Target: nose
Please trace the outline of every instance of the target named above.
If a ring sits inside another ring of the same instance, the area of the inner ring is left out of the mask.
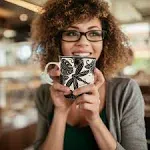
[[[87,44],[88,46],[90,41],[88,41],[85,35],[81,35],[80,40],[79,38],[79,42],[78,40],[76,44],[79,46],[84,45],[86,45],[87,47]]]

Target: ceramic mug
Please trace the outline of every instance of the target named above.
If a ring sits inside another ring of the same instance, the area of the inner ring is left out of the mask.
[[[48,73],[49,71],[49,69],[48,69],[50,65],[56,65],[59,67],[60,71],[60,83],[64,85],[69,87],[71,91],[72,91],[80,87],[85,86],[85,85],[94,83],[94,69],[96,65],[96,60],[95,58],[80,56],[59,56],[59,62],[49,62],[45,67],[45,69],[42,75],[44,76],[44,80],[51,85],[53,84],[53,80],[50,77]],[[71,95],[67,97],[70,98],[76,98],[72,95]]]

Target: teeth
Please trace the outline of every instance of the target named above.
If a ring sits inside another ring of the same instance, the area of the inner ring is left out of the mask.
[[[74,53],[74,55],[79,56],[89,56],[91,54],[89,53]]]

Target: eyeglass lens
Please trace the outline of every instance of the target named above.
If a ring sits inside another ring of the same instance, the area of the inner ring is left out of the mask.
[[[76,41],[80,40],[80,39],[82,35],[86,36],[87,40],[92,41],[99,41],[103,40],[103,31],[101,30],[93,30],[86,32],[79,32],[75,30],[67,30],[69,31],[64,31],[62,34],[62,40],[67,41]]]

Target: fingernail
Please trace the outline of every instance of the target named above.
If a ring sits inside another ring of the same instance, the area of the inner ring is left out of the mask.
[[[70,88],[66,87],[65,86],[65,91],[69,92],[70,90]]]
[[[80,108],[79,107],[79,105],[76,105],[76,109]]]
[[[64,90],[64,95],[66,95],[71,94],[71,90],[70,89],[65,91]]]
[[[95,67],[94,71],[96,72],[98,69]]]
[[[76,95],[76,91],[73,91],[73,95]]]
[[[65,93],[70,93],[71,91],[70,90],[66,90]]]

